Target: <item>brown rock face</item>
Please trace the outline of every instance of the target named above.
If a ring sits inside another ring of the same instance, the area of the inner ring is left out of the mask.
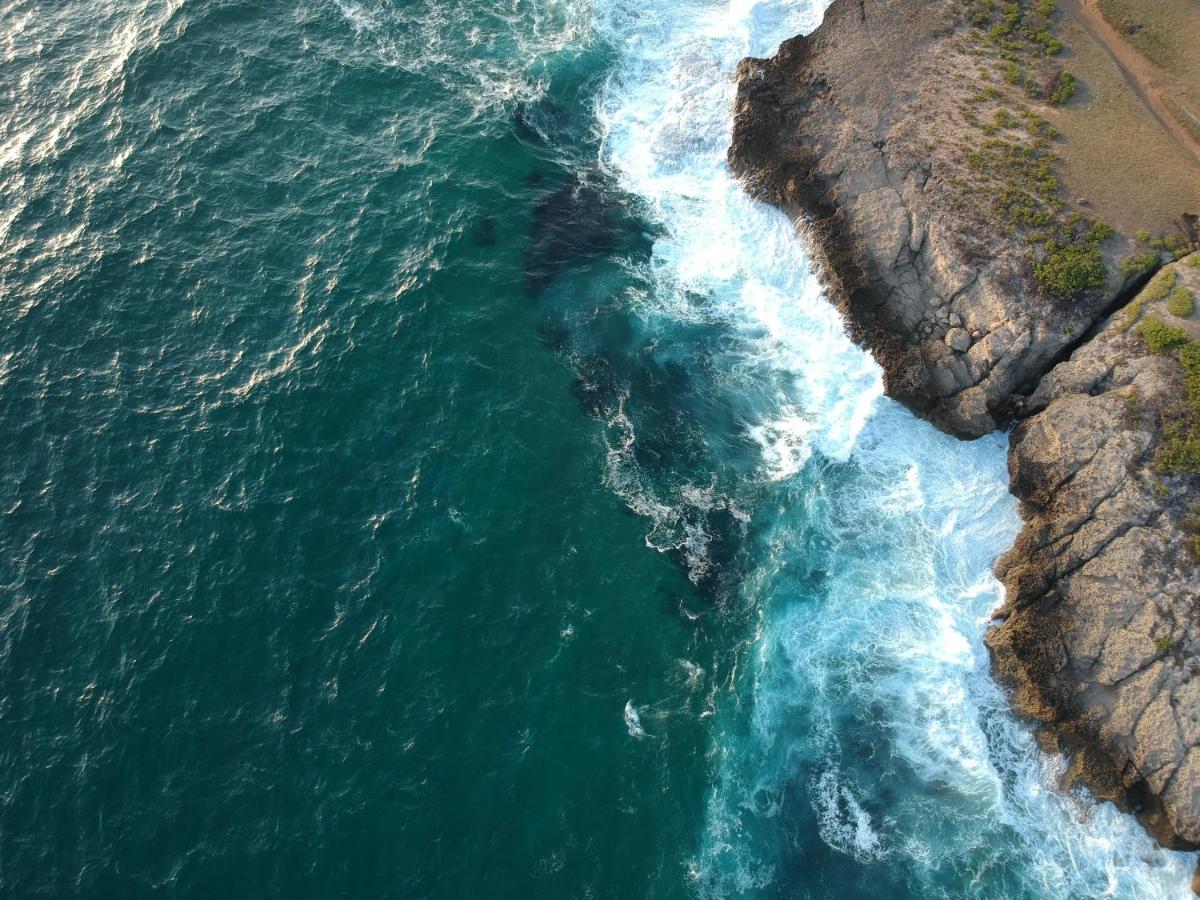
[[[1167,846],[1188,850],[1200,846],[1200,578],[1195,553],[1198,491],[1194,476],[1156,474],[1154,456],[1162,437],[1159,424],[1184,395],[1182,367],[1170,354],[1151,354],[1135,331],[1138,318],[1151,317],[1193,331],[1197,324],[1170,316],[1166,299],[1135,304],[1112,318],[1069,359],[1050,372],[1027,402],[1027,417],[1011,435],[1009,464],[1013,493],[1021,499],[1025,526],[1012,549],[996,565],[1008,593],[1001,624],[988,636],[998,670],[1014,687],[1017,710],[1056,729],[1078,756],[1068,775],[1090,785],[1097,794],[1137,812],[1151,833]],[[1183,262],[1170,267],[1180,285],[1200,291],[1200,271]]]
[[[1200,572],[1196,559],[1200,482],[1195,475],[1161,475],[1154,464],[1166,421],[1185,397],[1183,370],[1174,355],[1150,353],[1134,327],[1139,316],[1154,316],[1200,339],[1200,312],[1183,321],[1147,294],[1125,307],[1136,284],[1063,302],[1039,295],[1018,242],[981,224],[961,158],[967,129],[957,117],[966,88],[960,73],[978,68],[956,39],[961,24],[953,0],[834,0],[817,32],[788,41],[768,60],[746,59],[741,66],[730,164],[751,192],[787,211],[810,239],[829,294],[842,310],[854,338],[872,350],[884,369],[888,393],[950,433],[972,438],[1020,420],[1011,437],[1009,472],[1026,523],[1015,545],[996,565],[1008,598],[989,640],[999,674],[1012,687],[1017,710],[1038,722],[1073,755],[1067,778],[1136,813],[1160,842],[1175,848],[1200,849]],[[1173,264],[1177,280],[1200,294],[1200,270],[1192,260]],[[1131,243],[1118,237],[1108,244],[1123,254]]]
[[[783,209],[810,231],[823,263],[829,294],[847,316],[856,340],[871,349],[884,369],[888,393],[951,434],[971,438],[996,430],[1016,415],[1015,395],[1030,390],[1066,349],[1115,299],[1099,295],[1079,304],[1048,303],[1033,290],[1027,265],[1005,237],[980,219],[981,198],[962,188],[974,175],[963,162],[962,144],[979,136],[958,112],[972,88],[962,73],[976,71],[979,60],[955,48],[956,4],[948,0],[915,4],[910,0],[834,0],[817,32],[785,42],[771,60],[746,59],[741,66],[730,165],[752,193]]]

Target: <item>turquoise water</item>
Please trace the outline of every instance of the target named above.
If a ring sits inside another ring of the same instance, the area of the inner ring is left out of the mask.
[[[988,569],[1019,524],[1005,485],[1003,437],[960,445],[883,399],[876,365],[847,341],[786,221],[745,198],[723,167],[735,62],[818,23],[822,7],[801,1],[305,0],[285,9],[235,2],[12,2],[0,11],[0,466],[0,892],[7,896],[816,897],[1182,897],[1193,857],[1160,851],[1113,808],[1051,790],[1063,763],[1040,754],[989,678],[982,634],[1000,591]]]

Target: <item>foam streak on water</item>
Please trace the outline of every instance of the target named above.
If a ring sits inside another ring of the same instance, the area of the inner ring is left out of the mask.
[[[746,372],[772,387],[744,427],[762,451],[758,479],[779,506],[742,591],[763,608],[763,625],[752,658],[726,694],[712,758],[716,776],[705,831],[690,874],[706,896],[834,889],[798,881],[795,872],[846,871],[845,892],[887,867],[890,883],[924,896],[1176,896],[1186,884],[1192,857],[1161,851],[1130,818],[1082,797],[1053,791],[1063,761],[1040,754],[1027,727],[1016,722],[991,678],[982,637],[1002,591],[989,570],[993,560],[1014,538],[1018,524],[1014,500],[1007,494],[1003,436],[964,445],[940,434],[885,399],[874,361],[849,342],[834,311],[825,303],[789,222],[745,196],[726,168],[734,69],[741,56],[772,53],[779,40],[816,26],[824,6],[805,2],[735,0],[727,6],[680,0],[652,0],[604,8],[602,27],[621,59],[600,104],[605,163],[666,228],[651,261],[654,289],[640,314],[661,331],[698,318],[718,321],[739,335],[723,360],[733,381]]]

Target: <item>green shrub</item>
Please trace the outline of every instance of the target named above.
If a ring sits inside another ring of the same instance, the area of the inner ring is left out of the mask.
[[[1200,438],[1189,436],[1172,436],[1168,437],[1160,447],[1156,457],[1156,466],[1160,472],[1175,472],[1195,474],[1200,474]]]
[[[1187,402],[1176,414],[1176,420],[1164,423],[1163,435],[1156,457],[1156,468],[1163,473],[1171,471],[1200,474],[1200,343],[1192,341],[1185,344],[1180,350],[1178,359],[1184,371]],[[1197,555],[1200,556],[1200,538],[1197,538]]]
[[[1162,637],[1155,639],[1154,643],[1157,650],[1161,652],[1168,652],[1173,648],[1173,643],[1171,639],[1166,637]]]
[[[1012,129],[1018,127],[1020,122],[1009,110],[1001,108],[996,110],[994,114],[993,123],[997,128],[1004,129]]]
[[[1121,265],[1122,274],[1127,278],[1144,274],[1157,266],[1160,261],[1160,254],[1156,251],[1147,251],[1145,252],[1132,254],[1124,259]]]
[[[970,16],[971,24],[977,27],[982,27],[988,23],[995,9],[995,4],[994,0],[978,0],[973,5]]]
[[[1151,280],[1142,293],[1147,302],[1154,302],[1166,298],[1176,285],[1177,277],[1174,269],[1164,269]]]
[[[1007,62],[1002,71],[1002,76],[1005,82],[1011,85],[1018,85],[1022,83],[1024,79],[1020,66],[1014,62]]]
[[[1001,95],[999,91],[995,86],[989,84],[982,87],[976,87],[967,98],[970,103],[984,103],[990,100],[999,98]]]
[[[1021,112],[1026,121],[1026,125],[1029,133],[1035,137],[1047,139],[1053,139],[1058,137],[1058,132],[1046,119],[1029,109],[1026,109]]]
[[[1179,359],[1185,374],[1185,386],[1189,402],[1196,414],[1200,417],[1200,343],[1192,342],[1181,350]]]
[[[1135,323],[1149,303],[1156,302],[1167,297],[1175,286],[1176,276],[1174,269],[1164,269],[1156,275],[1142,291],[1135,300],[1126,307],[1120,326],[1123,332],[1128,331]]]
[[[1065,244],[1051,242],[1046,245],[1045,259],[1035,264],[1035,276],[1040,286],[1046,293],[1063,300],[1070,299],[1086,289],[1103,286],[1107,278],[1107,271],[1098,244],[1089,242]]]
[[[1034,263],[1035,278],[1043,292],[1060,299],[1069,299],[1087,289],[1104,286],[1108,279],[1108,273],[1100,246],[1115,234],[1113,230],[1106,222],[1089,219],[1078,213],[1072,213],[1060,221],[1047,221],[1045,230],[1027,234],[1030,239],[1036,234],[1042,250],[1039,260]],[[1053,184],[1056,192],[1046,195],[1046,200],[1056,209],[1053,202],[1056,198],[1057,180]]]
[[[1195,311],[1195,299],[1191,290],[1185,286],[1179,285],[1172,292],[1168,300],[1168,310],[1172,315],[1182,318],[1190,317]]]
[[[1061,105],[1066,103],[1074,96],[1078,89],[1078,81],[1074,75],[1064,71],[1057,78],[1048,98],[1050,103],[1056,105]]]
[[[1138,327],[1138,333],[1141,337],[1150,351],[1157,354],[1184,347],[1189,344],[1189,337],[1187,332],[1180,328],[1169,326],[1156,318],[1147,318]]]

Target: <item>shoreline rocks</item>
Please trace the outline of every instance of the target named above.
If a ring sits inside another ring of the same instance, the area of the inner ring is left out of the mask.
[[[1026,404],[1026,416],[1011,433],[1009,459],[1012,492],[1020,499],[1025,524],[1013,547],[997,563],[996,572],[1006,586],[1006,601],[987,640],[998,672],[1012,688],[1016,711],[1053,729],[1074,758],[1067,781],[1087,784],[1095,794],[1137,814],[1154,838],[1172,849],[1200,848],[1200,570],[1196,562],[1197,492],[1194,475],[1164,473],[1155,461],[1165,436],[1161,424],[1185,392],[1183,369],[1170,354],[1150,351],[1137,330],[1150,319],[1196,328],[1195,323],[1175,321],[1164,297],[1129,307],[1107,320],[1095,336],[1044,378]],[[1184,260],[1163,270],[1191,291],[1200,290],[1200,271]]]
[[[1167,298],[1144,286],[1149,273],[1118,277],[1118,260],[1135,249],[1134,236],[1091,231],[1110,277],[1064,299],[1047,296],[1026,238],[992,217],[994,185],[983,184],[964,147],[979,139],[965,109],[981,91],[960,73],[979,64],[963,42],[962,5],[948,0],[833,0],[819,30],[785,42],[773,58],[742,61],[729,163],[752,194],[784,210],[807,236],[828,295],[845,316],[851,335],[881,362],[889,394],[945,431],[968,440],[1018,422],[1010,437],[1009,469],[1025,525],[1014,545],[996,564],[1008,598],[988,639],[998,675],[1011,687],[1015,709],[1042,725],[1044,737],[1073,756],[1067,778],[1135,813],[1162,844],[1179,849],[1200,849],[1200,569],[1196,562],[1200,479],[1156,465],[1187,388],[1177,353],[1152,351],[1140,335],[1141,321],[1154,317],[1200,340],[1200,321],[1170,316]],[[1200,255],[1168,266],[1179,285],[1200,294]],[[1082,235],[1078,214],[1062,220]]]

